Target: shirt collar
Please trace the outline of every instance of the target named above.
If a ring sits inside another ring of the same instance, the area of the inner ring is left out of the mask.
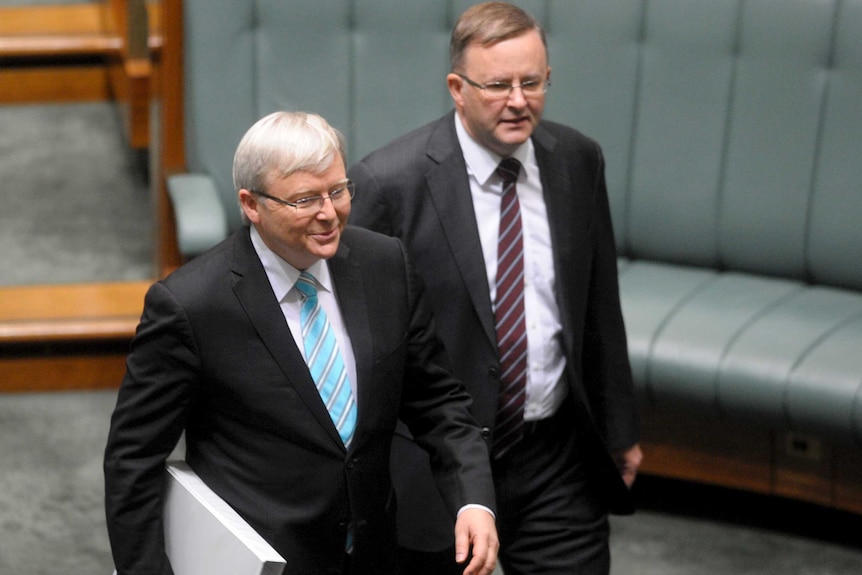
[[[303,270],[299,270],[288,263],[269,248],[253,224],[250,228],[250,235],[253,246],[263,266],[277,300],[283,302],[298,280]],[[319,288],[332,293],[332,280],[325,260],[319,259],[305,270],[316,278]]]
[[[475,176],[481,187],[486,185],[503,158],[497,154],[487,149],[474,140],[464,126],[459,114],[455,113],[454,117],[456,132],[468,170]],[[533,143],[531,137],[525,143],[518,147],[510,157],[518,160],[525,167],[533,156]],[[523,179],[526,175],[526,170],[522,170],[518,179]]]

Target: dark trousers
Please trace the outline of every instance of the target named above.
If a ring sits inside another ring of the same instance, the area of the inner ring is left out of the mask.
[[[499,460],[492,462],[497,496],[497,527],[501,543],[499,561],[506,575],[608,575],[610,569],[609,526],[606,508],[589,484],[570,413],[564,408],[552,418],[536,423],[527,423],[527,436]],[[465,566],[454,563],[454,548],[438,553],[422,553],[401,549],[399,559],[399,573],[403,575],[453,575],[462,573]]]

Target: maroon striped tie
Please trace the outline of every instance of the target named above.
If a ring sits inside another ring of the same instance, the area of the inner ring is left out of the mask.
[[[503,181],[503,188],[498,245],[498,263],[496,281],[495,321],[501,372],[501,385],[492,451],[494,458],[500,457],[523,436],[523,419],[526,390],[527,366],[527,343],[524,304],[524,288],[523,242],[520,210],[515,184],[521,165],[516,159],[508,158],[502,161],[497,169],[497,173]]]

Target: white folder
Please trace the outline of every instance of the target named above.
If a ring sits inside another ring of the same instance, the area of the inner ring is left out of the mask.
[[[286,561],[234,510],[205,484],[195,472],[184,462],[167,462],[168,481],[164,517],[166,550],[175,575],[282,575]]]

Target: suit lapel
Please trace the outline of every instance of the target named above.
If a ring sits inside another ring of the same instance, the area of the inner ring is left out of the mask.
[[[534,131],[533,140],[537,163],[540,171],[553,249],[556,281],[556,298],[560,311],[567,356],[571,359],[571,337],[574,327],[571,323],[570,302],[580,297],[572,292],[586,288],[585,282],[568,280],[576,270],[588,270],[590,262],[583,260],[582,249],[586,243],[585,237],[590,227],[589,215],[591,211],[587,203],[592,196],[592,190],[587,187],[595,184],[580,178],[580,174],[591,174],[592,170],[585,170],[569,164],[573,156],[570,150],[559,150],[557,139],[540,125]]]
[[[232,268],[234,275],[233,291],[257,332],[286,377],[302,399],[310,411],[333,441],[343,448],[342,442],[316,387],[301,353],[297,347],[280,307],[270,287],[269,280],[252,245],[247,228],[236,233],[235,247]]]
[[[534,131],[533,141],[537,164],[540,172],[543,194],[552,237],[552,243],[557,267],[566,261],[566,251],[572,244],[572,238],[576,229],[584,230],[576,219],[583,216],[583,211],[579,214],[574,209],[575,192],[569,171],[566,165],[564,154],[557,153],[557,140],[539,125]]]
[[[426,183],[450,250],[484,331],[490,342],[496,346],[496,337],[488,282],[466,167],[454,127],[454,111],[443,118],[429,139],[427,154],[435,164],[426,174]]]

